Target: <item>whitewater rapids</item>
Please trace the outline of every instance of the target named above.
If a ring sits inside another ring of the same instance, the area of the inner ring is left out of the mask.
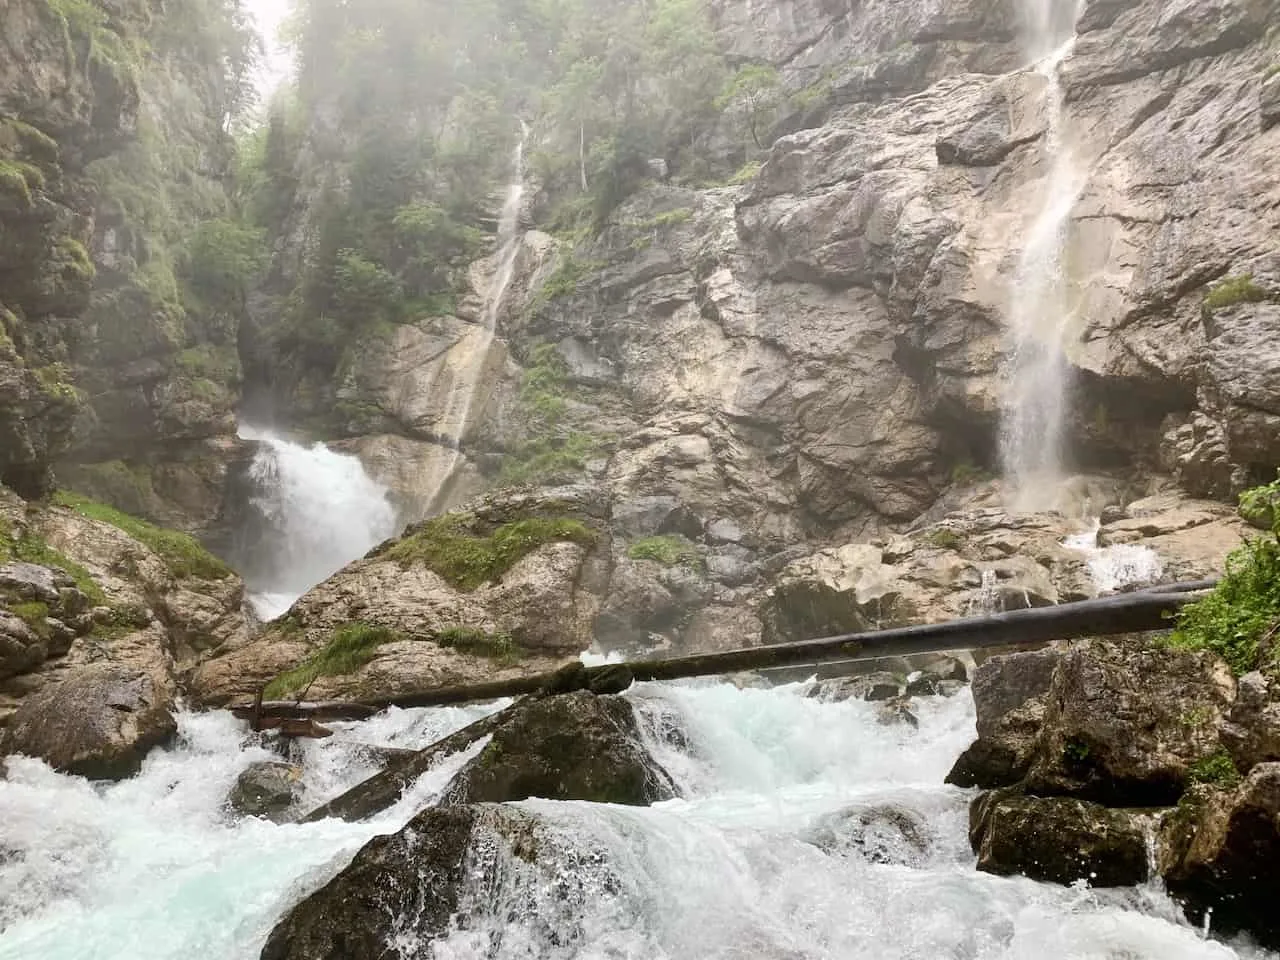
[[[974,736],[970,695],[919,700],[920,729],[877,724],[875,704],[806,699],[803,685],[743,691],[726,684],[640,684],[632,692],[653,751],[681,786],[684,797],[642,808],[531,800],[520,805],[541,814],[559,839],[582,854],[555,867],[591,896],[564,899],[555,883],[538,888],[476,882],[471,923],[431,948],[404,947],[402,958],[516,958],[811,958],[1014,960],[1169,960],[1273,956],[1254,949],[1204,940],[1156,886],[1114,891],[1067,888],[978,873],[965,837],[970,792],[942,785],[952,761]],[[240,770],[272,755],[248,742],[244,727],[223,713],[181,715],[179,743],[150,756],[136,779],[108,786],[56,774],[36,760],[12,758],[0,787],[0,958],[6,960],[252,960],[288,906],[332,877],[371,836],[396,830],[432,798],[480,744],[425,775],[397,806],[370,823],[286,825],[230,818],[223,803]],[[304,807],[328,798],[374,771],[359,743],[419,747],[501,705],[391,712],[364,724],[338,724],[335,738],[305,743]],[[904,865],[851,849],[829,854],[806,840],[815,822],[835,811],[888,804],[927,824],[927,845]],[[685,744],[677,749],[661,730],[682,729]]]

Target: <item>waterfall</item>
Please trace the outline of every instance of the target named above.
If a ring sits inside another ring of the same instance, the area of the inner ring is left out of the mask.
[[[1044,96],[1046,127],[1041,155],[1049,167],[1044,181],[1030,185],[1040,197],[1038,212],[1026,237],[1015,276],[1010,305],[1010,321],[1013,344],[1003,402],[1000,448],[1005,475],[1012,479],[1017,509],[1041,510],[1050,508],[1062,479],[1064,422],[1071,375],[1064,342],[1072,311],[1064,257],[1071,211],[1086,183],[1084,172],[1078,167],[1064,133],[1064,96],[1058,71],[1074,47],[1074,23],[1082,7],[1080,0],[1022,0],[1024,19],[1024,48],[1045,83]]]
[[[285,439],[267,430],[241,425],[239,436],[259,443],[249,474],[255,491],[251,505],[256,515],[251,522],[261,527],[259,546],[251,548],[241,564],[254,611],[264,620],[280,616],[303,593],[396,532],[397,518],[385,488],[370,478],[356,457],[335,452],[318,443],[308,447]]]
[[[494,847],[459,893],[468,920],[428,949],[403,944],[398,957],[584,960],[591,958],[827,958],[1033,960],[1055,957],[1199,960],[1272,956],[1248,946],[1205,942],[1160,890],[1068,888],[976,872],[967,837],[967,809],[974,793],[943,785],[944,773],[973,736],[974,708],[969,695],[916,700],[920,728],[880,725],[875,703],[806,699],[803,684],[743,691],[724,683],[642,684],[627,695],[637,707],[649,746],[681,786],[682,798],[644,807],[532,800],[518,804],[548,824],[534,864]],[[241,769],[273,756],[244,737],[244,727],[225,713],[181,714],[177,742],[150,755],[136,779],[104,786],[53,773],[39,761],[10,757],[0,795],[0,960],[252,960],[272,927],[292,904],[327,881],[369,838],[395,831],[434,797],[474,750],[445,760],[408,788],[399,804],[366,823],[275,824],[228,818],[223,800]],[[359,741],[406,748],[424,745],[501,705],[389,712],[363,724],[335,723],[333,738],[302,743],[304,807],[331,796],[371,772]]]
[[[1099,595],[1114,592],[1127,586],[1153,584],[1163,575],[1163,565],[1157,553],[1148,546],[1132,544],[1115,544],[1103,547],[1098,544],[1101,523],[1095,521],[1089,531],[1066,538],[1062,545],[1086,555],[1091,579]]]
[[[437,433],[449,441],[452,453],[435,486],[437,507],[461,459],[461,447],[482,382],[495,336],[498,318],[513,277],[521,242],[520,217],[524,192],[524,155],[528,132],[528,125],[520,119],[521,132],[514,150],[511,179],[508,184],[499,218],[492,274],[487,287],[481,325],[477,329],[467,334],[454,349],[455,357],[451,357],[458,385],[447,398],[445,409],[437,425]]]

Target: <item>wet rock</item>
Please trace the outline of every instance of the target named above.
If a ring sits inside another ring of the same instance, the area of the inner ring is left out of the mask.
[[[898,697],[902,692],[902,683],[897,675],[883,671],[850,677],[844,677],[820,682],[809,691],[808,696],[828,702],[841,702],[852,699],[880,702],[891,700]]]
[[[1271,948],[1280,947],[1280,917],[1275,908],[1280,895],[1280,875],[1274,867],[1280,860],[1280,763],[1264,763],[1255,767],[1244,781],[1232,789],[1199,786],[1188,793],[1161,826],[1159,868],[1172,895],[1183,903],[1189,918],[1198,925],[1210,909],[1215,932],[1230,933],[1246,929]]]
[[[273,762],[260,762],[253,764],[240,774],[228,798],[228,804],[235,811],[246,816],[263,817],[277,821],[286,819],[288,809],[296,799],[299,791],[301,768],[292,764]]]
[[[1021,796],[1016,789],[986,792],[974,801],[970,810],[970,839],[978,859],[978,869],[998,875],[1022,874],[1033,879],[1067,885],[1084,878],[1094,887],[1129,886],[1145,881],[1148,871],[1145,833],[1140,815],[1074,799]]]
[[[551,696],[575,692],[586,688],[588,684],[587,667],[580,661],[572,661],[555,671],[543,686],[540,692],[546,695]]]
[[[634,711],[628,699],[581,692],[537,699],[518,705],[478,756],[465,765],[446,790],[442,803],[506,802],[532,797],[642,805],[677,795],[672,779],[641,745]]]
[[[911,708],[908,700],[904,698],[895,698],[882,703],[876,714],[876,720],[879,725],[885,726],[904,725],[916,728],[920,725],[918,718]]]
[[[1259,672],[1253,672],[1240,677],[1237,683],[1237,697],[1231,708],[1226,722],[1220,726],[1219,735],[1239,772],[1246,773],[1259,763],[1280,761],[1280,704],[1274,700],[1278,692],[1269,679]]]
[[[984,662],[975,671],[971,687],[976,707],[978,739],[960,756],[945,781],[959,786],[991,788],[1010,785],[1020,780],[1030,767],[1045,711],[1046,700],[1061,653],[1054,649],[992,657]]]
[[[49,654],[47,642],[40,638],[26,622],[0,608],[0,680],[27,672],[42,663]]]
[[[609,695],[622,693],[634,683],[634,677],[630,668],[622,664],[614,664],[606,666],[591,674],[588,683],[588,688],[591,693],[598,695]]]
[[[172,714],[173,692],[171,686],[142,671],[124,665],[102,664],[78,668],[60,682],[48,685],[25,700],[10,720],[0,744],[0,754],[25,754],[44,760],[57,770],[96,779],[122,780],[136,773],[149,750],[167,741],[177,730]]]
[[[1039,795],[1069,795],[1115,806],[1160,806],[1175,803],[1187,784],[1193,766],[1221,750],[1217,730],[1235,696],[1235,681],[1228,666],[1214,654],[1158,648],[1138,640],[1127,642],[1095,642],[1068,650],[1059,661],[1046,702],[1043,729],[1027,779],[1028,790]]]
[[[874,863],[914,864],[919,862],[929,848],[929,832],[926,822],[915,813],[890,805],[855,806],[821,818],[803,836],[804,840],[833,855],[855,855]]]

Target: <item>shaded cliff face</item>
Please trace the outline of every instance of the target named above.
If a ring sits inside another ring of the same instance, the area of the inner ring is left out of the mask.
[[[6,336],[0,343],[4,443],[2,480],[30,497],[48,491],[55,462],[66,480],[131,510],[179,525],[200,527],[216,514],[221,497],[224,438],[231,434],[239,371],[236,341],[246,262],[255,256],[252,237],[233,223],[229,194],[233,157],[227,125],[243,106],[250,39],[234,3],[119,4],[15,2],[6,5],[0,85],[0,161],[4,195],[0,218],[4,249],[0,285]]]

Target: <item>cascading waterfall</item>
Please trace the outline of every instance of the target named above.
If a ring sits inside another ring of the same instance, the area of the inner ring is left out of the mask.
[[[966,836],[969,791],[943,785],[944,773],[972,736],[975,712],[969,696],[917,700],[920,729],[877,724],[877,704],[806,699],[804,683],[762,690],[704,683],[639,685],[628,696],[637,704],[651,749],[679,783],[684,797],[645,808],[534,800],[521,803],[549,824],[534,864],[494,848],[478,852],[493,869],[472,874],[459,897],[468,922],[429,948],[398,939],[400,960],[502,958],[876,958],[880,960],[1041,960],[1048,956],[1103,960],[1203,960],[1272,955],[1204,940],[1157,886],[1114,890],[1062,887],[975,872]],[[330,821],[292,826],[228,818],[222,801],[240,769],[269,756],[226,714],[182,715],[179,743],[150,755],[136,779],[104,787],[52,773],[38,761],[11,759],[0,799],[0,960],[253,960],[272,926],[291,904],[321,885],[373,835],[394,831],[434,796],[477,746],[424,775],[395,808],[362,825]],[[371,771],[355,740],[410,748],[422,745],[498,706],[391,712],[363,724],[335,724],[336,736],[304,744],[306,805],[328,797]]]
[[[1099,546],[1100,523],[1095,521],[1090,530],[1067,538],[1062,545],[1083,553],[1088,557],[1087,564],[1094,586],[1100,594],[1115,592],[1129,586],[1155,584],[1163,574],[1163,565],[1157,553],[1148,546],[1133,544],[1116,544]]]
[[[513,277],[521,242],[520,217],[524,192],[524,154],[528,131],[528,125],[520,119],[521,132],[514,151],[512,173],[498,221],[496,250],[492,275],[489,282],[480,326],[465,337],[454,350],[461,355],[455,366],[457,385],[450,394],[437,427],[438,433],[450,441],[452,453],[436,484],[438,501],[460,461],[462,441],[470,423],[471,413],[480,389],[495,336],[498,318]]]
[[[1045,82],[1044,99],[1047,125],[1041,151],[1049,170],[1043,182],[1031,185],[1043,198],[1020,257],[1010,307],[1013,346],[1005,389],[1000,443],[1003,469],[1013,484],[1017,509],[1038,510],[1050,508],[1062,479],[1064,421],[1071,376],[1064,341],[1073,310],[1064,260],[1070,214],[1086,182],[1064,133],[1064,97],[1058,70],[1074,48],[1074,25],[1083,5],[1079,0],[1023,0],[1025,50]]]
[[[270,620],[282,614],[303,593],[396,532],[397,518],[384,487],[370,478],[356,457],[337,453],[320,444],[305,446],[285,439],[267,430],[241,425],[239,436],[260,443],[250,470],[256,491],[252,504],[263,528],[262,548],[246,559],[244,572],[252,606],[260,618]]]

